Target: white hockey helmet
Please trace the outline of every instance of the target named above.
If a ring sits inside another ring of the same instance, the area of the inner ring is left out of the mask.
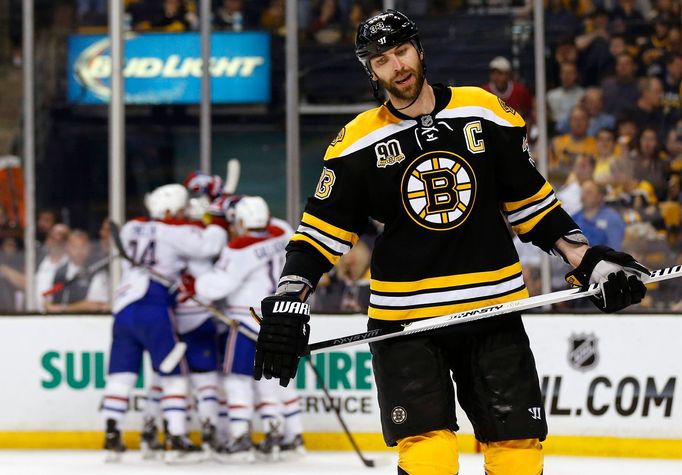
[[[184,211],[188,203],[188,192],[186,188],[179,184],[168,184],[159,187],[146,195],[144,202],[152,219],[161,219],[165,218],[168,212],[175,217],[180,211]]]
[[[234,210],[234,223],[242,232],[252,230],[264,229],[268,226],[270,219],[270,213],[269,208],[265,200],[259,196],[245,196],[236,203]]]
[[[189,220],[196,221],[203,221],[205,215],[209,209],[210,203],[209,199],[207,195],[201,195],[195,197],[189,198],[188,203],[186,210],[186,215]]]

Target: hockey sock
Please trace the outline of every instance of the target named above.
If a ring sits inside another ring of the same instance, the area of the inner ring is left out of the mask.
[[[290,387],[284,387],[277,385],[279,396],[282,403],[283,409],[282,413],[284,417],[284,436],[283,443],[291,443],[297,435],[302,434],[303,429],[300,405],[300,398],[294,389]]]
[[[201,422],[209,420],[212,426],[217,426],[218,418],[218,399],[217,372],[208,372],[206,373],[194,373],[190,374],[190,379],[196,395],[197,401],[197,411]]]
[[[257,401],[256,408],[260,416],[263,423],[263,430],[265,433],[272,431],[279,433],[283,433],[283,422],[282,405],[280,401],[279,393],[278,389],[279,385],[277,379],[268,379],[255,381],[255,389]]]
[[[160,376],[156,373],[152,373],[152,376],[150,380],[150,385],[146,393],[145,404],[143,411],[143,415],[144,419],[153,419],[155,422],[161,420],[161,405],[162,389],[160,385]]]
[[[457,439],[455,433],[449,430],[438,430],[404,438],[398,441],[399,459],[399,469],[410,475],[455,475],[459,472]]]
[[[237,439],[250,431],[252,417],[254,412],[253,403],[253,380],[251,376],[231,374],[224,377],[224,387],[227,398],[230,421],[230,431],[233,439]]]
[[[219,383],[218,388],[218,407],[217,430],[218,439],[224,444],[230,442],[229,415],[228,407],[224,389],[224,378],[222,375],[218,375],[218,379]]]
[[[129,394],[138,376],[134,373],[112,373],[107,376],[107,381],[104,393],[103,414],[105,420],[111,419],[116,422],[116,428],[120,429],[120,424],[128,408],[129,398]]]
[[[482,451],[484,455],[485,465],[485,471],[487,475],[540,475],[543,470],[543,458],[542,445],[538,439],[525,439],[521,440],[514,440],[485,443],[481,443]]]
[[[167,423],[168,432],[172,435],[185,435],[187,432],[187,405],[188,379],[184,376],[161,376],[160,380],[163,391],[161,402],[161,407],[163,412],[164,418]]]

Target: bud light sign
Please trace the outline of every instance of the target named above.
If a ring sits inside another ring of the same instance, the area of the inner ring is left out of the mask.
[[[129,104],[195,104],[200,103],[202,64],[199,33],[154,33],[142,34],[129,33],[125,35],[124,54],[125,102]],[[211,76],[211,97],[213,103],[236,103],[243,104],[268,102],[270,98],[270,41],[268,33],[258,32],[214,33],[211,37],[211,56],[209,69]],[[80,104],[108,104],[111,94],[111,59],[109,37],[104,35],[73,35],[69,38],[68,61],[68,98],[70,102]]]

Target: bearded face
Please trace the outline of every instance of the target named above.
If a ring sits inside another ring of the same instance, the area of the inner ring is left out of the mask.
[[[408,102],[414,101],[420,95],[424,82],[424,73],[419,53],[409,41],[376,57],[371,59],[371,67],[375,80],[395,99]]]

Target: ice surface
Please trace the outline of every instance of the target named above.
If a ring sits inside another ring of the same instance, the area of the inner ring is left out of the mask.
[[[279,475],[296,474],[353,475],[358,474],[395,475],[396,455],[390,452],[370,453],[364,454],[377,462],[376,468],[365,468],[353,452],[313,452],[295,460],[270,463],[261,462],[254,464],[221,464],[214,462],[204,462],[197,464],[168,466],[159,461],[142,461],[137,450],[126,453],[121,463],[113,464],[104,463],[104,454],[98,451],[38,450],[0,450],[0,475],[101,475],[122,474],[129,475],[166,473],[175,475],[246,474]],[[654,474],[659,475],[682,475],[682,460],[671,460],[546,456],[545,473],[549,475],[603,475],[607,473],[622,475]],[[460,475],[482,475],[481,455],[461,454],[460,459]]]

